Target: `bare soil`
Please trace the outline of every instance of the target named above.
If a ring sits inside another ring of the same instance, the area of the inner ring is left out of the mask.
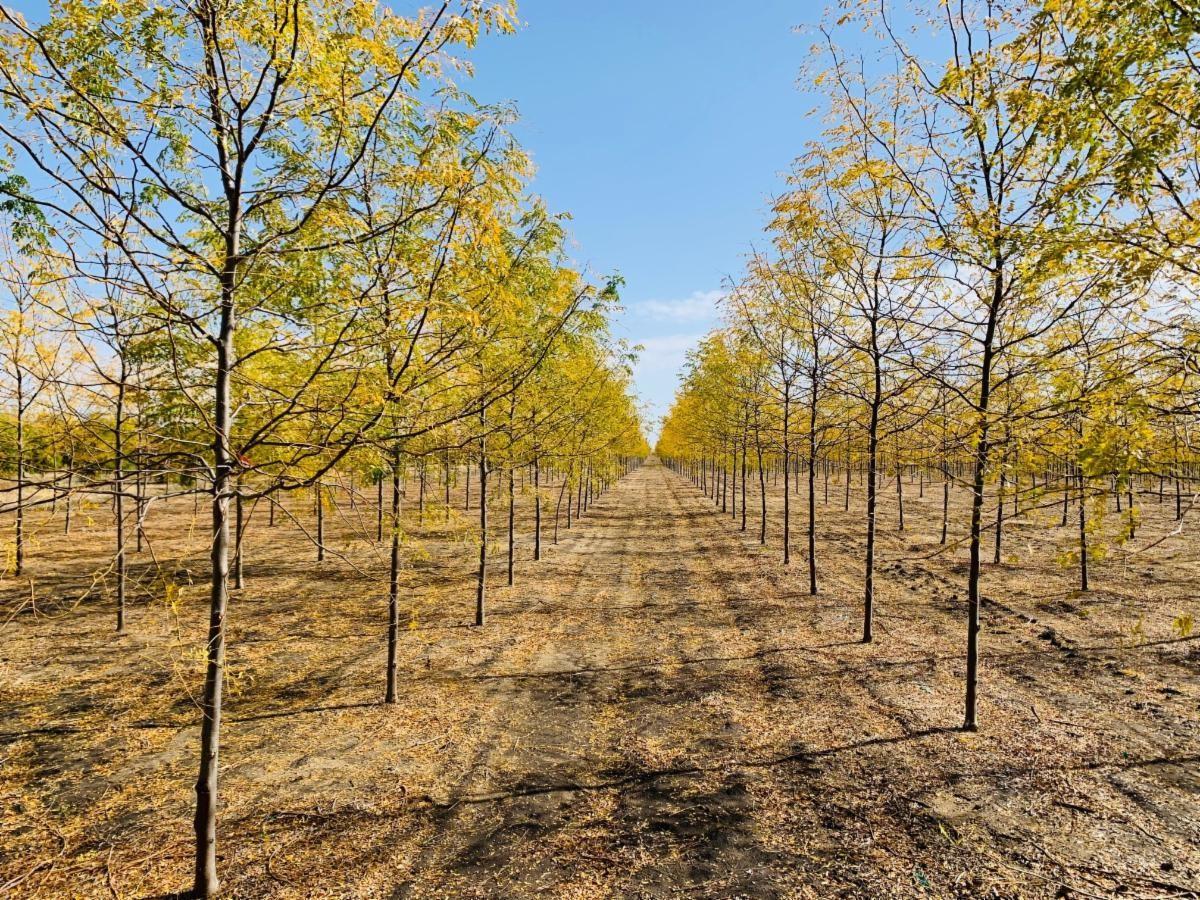
[[[375,511],[362,500],[329,516],[332,552],[322,564],[295,521],[267,528],[259,511],[247,546],[247,585],[231,607],[230,689],[222,751],[220,859],[226,893],[238,897],[1194,897],[1200,895],[1200,641],[1171,629],[1174,617],[1197,610],[1200,550],[1153,496],[1143,497],[1140,537],[1094,566],[1092,592],[1074,591],[1074,570],[1057,562],[1070,537],[1053,510],[1032,512],[1009,525],[1004,563],[986,569],[980,733],[960,733],[965,625],[964,548],[939,548],[940,488],[909,486],[903,534],[883,506],[876,643],[861,645],[862,488],[843,512],[840,483],[819,506],[821,594],[809,597],[801,551],[786,570],[778,557],[780,485],[772,487],[769,547],[758,547],[753,496],[748,533],[682,478],[652,462],[614,486],[538,564],[529,560],[528,494],[521,495],[522,541],[516,588],[505,588],[499,552],[488,626],[471,628],[471,514],[431,509],[424,528],[410,515],[400,704],[383,705],[386,554],[369,540]],[[204,603],[204,511],[183,498],[152,510],[127,636],[115,637],[104,569],[111,533],[105,506],[83,511],[70,538],[55,518],[36,526],[27,580],[3,582],[0,646],[0,894],[24,897],[164,897],[188,887]],[[803,497],[795,498],[794,544],[802,546]],[[296,500],[294,513],[311,531],[311,509]],[[962,534],[962,497],[956,496],[954,533]]]

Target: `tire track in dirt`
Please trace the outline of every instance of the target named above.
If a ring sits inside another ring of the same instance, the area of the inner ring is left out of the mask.
[[[621,481],[579,520],[580,531],[552,549],[548,568],[535,570],[513,590],[533,600],[520,618],[536,620],[520,633],[513,650],[484,671],[463,676],[484,686],[481,699],[489,703],[466,730],[475,737],[466,755],[471,759],[456,782],[416,824],[423,832],[420,856],[408,866],[412,876],[400,881],[391,893],[396,897],[423,896],[456,883],[460,887],[450,892],[458,897],[478,893],[490,879],[489,872],[521,861],[496,852],[533,827],[518,815],[496,817],[488,807],[473,798],[524,792],[536,795],[552,782],[553,774],[540,770],[547,765],[562,768],[567,735],[561,725],[561,714],[546,717],[546,703],[531,703],[530,681],[563,668],[580,668],[569,659],[564,663],[564,648],[570,644],[576,620],[556,612],[563,605],[551,596],[564,576],[574,582],[567,594],[569,606],[582,605],[594,596],[595,560],[609,554],[612,527],[605,520],[636,474]],[[515,758],[535,758],[539,767],[534,783],[503,784]],[[538,747],[533,750],[519,738],[530,738],[529,723],[536,723]],[[616,552],[617,559],[629,548],[624,544]]]
[[[519,896],[549,890],[559,896],[592,890],[601,895],[656,896],[682,884],[700,886],[716,895],[775,896],[789,863],[756,824],[756,803],[749,784],[773,777],[738,762],[770,751],[754,738],[755,725],[770,716],[763,658],[790,649],[764,646],[753,612],[763,598],[729,591],[738,574],[752,576],[757,563],[695,498],[680,498],[682,484],[659,467],[647,468],[612,497],[617,509],[584,550],[594,555],[570,596],[574,605],[590,597],[619,600],[610,613],[590,618],[549,610],[559,621],[555,642],[544,646],[517,693],[507,696],[505,724],[521,733],[524,742],[515,757],[495,746],[479,764],[479,772],[508,768],[513,779],[503,789],[487,791],[488,779],[467,780],[474,792],[458,796],[438,823],[440,831],[459,834],[424,859],[419,876],[398,893],[404,897],[437,886],[456,894]],[[571,855],[570,868],[556,862],[556,852]]]

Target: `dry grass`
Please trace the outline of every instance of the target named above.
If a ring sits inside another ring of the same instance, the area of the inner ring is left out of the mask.
[[[1094,591],[1080,596],[1056,558],[1068,535],[1051,511],[1014,522],[1008,542],[1018,559],[987,569],[981,733],[960,734],[964,590],[961,548],[937,554],[937,492],[909,499],[907,532],[895,533],[885,505],[876,644],[858,644],[862,496],[842,513],[838,486],[821,507],[822,595],[807,596],[800,553],[789,572],[684,481],[651,464],[621,483],[536,567],[524,542],[517,588],[494,590],[491,623],[471,629],[469,521],[412,529],[400,705],[382,706],[385,558],[367,539],[374,512],[343,507],[330,523],[335,554],[322,564],[293,524],[254,528],[248,552],[248,586],[232,604],[228,716],[222,751],[221,868],[229,895],[245,897],[699,896],[710,897],[1182,897],[1200,890],[1200,643],[1172,632],[1173,617],[1195,609],[1200,551],[1185,532],[1142,554],[1114,553],[1093,572]],[[5,582],[0,653],[0,893],[38,897],[166,895],[189,884],[191,791],[198,739],[195,708],[204,620],[203,522],[185,499],[151,513],[148,552],[138,559],[140,588],[125,638],[112,636],[111,600],[90,575],[105,566],[109,533],[101,507],[67,540],[50,521],[37,529],[28,582]],[[1145,498],[1139,548],[1171,532],[1170,509]],[[772,495],[772,535],[778,535],[778,488]]]

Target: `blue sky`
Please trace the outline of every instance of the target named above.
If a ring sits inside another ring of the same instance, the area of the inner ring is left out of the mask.
[[[761,241],[770,196],[781,188],[781,174],[819,127],[807,114],[815,102],[796,81],[814,38],[794,29],[819,21],[823,4],[796,0],[759,0],[753,3],[690,2],[679,0],[521,0],[522,27],[516,35],[487,40],[475,55],[476,76],[469,88],[481,101],[513,100],[522,118],[514,131],[539,166],[535,189],[553,209],[570,211],[575,260],[599,275],[618,270],[626,279],[620,334],[646,346],[637,374],[638,390],[656,417],[668,408],[686,350],[717,323],[716,301],[725,278],[736,275],[750,246]]]
[[[618,334],[646,347],[636,373],[639,392],[653,420],[667,411],[686,350],[718,322],[716,304],[724,281],[738,272],[750,247],[760,241],[770,197],[781,188],[781,174],[819,127],[807,114],[815,102],[796,83],[814,37],[795,30],[820,20],[824,4],[815,0],[757,0],[751,3],[678,0],[518,0],[523,27],[514,35],[486,39],[472,56],[477,75],[467,87],[480,101],[513,101],[522,116],[514,131],[539,168],[534,188],[554,211],[570,212],[573,258],[597,277],[619,271],[626,279]],[[46,0],[8,0],[33,21],[45,20]],[[418,3],[396,0],[391,4],[404,15]]]

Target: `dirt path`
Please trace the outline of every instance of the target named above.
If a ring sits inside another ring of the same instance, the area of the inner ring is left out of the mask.
[[[955,733],[960,673],[953,655],[917,650],[925,633],[907,634],[893,619],[882,650],[849,642],[852,587],[811,599],[686,483],[657,465],[648,465],[621,484],[590,513],[585,529],[523,586],[523,603],[505,622],[515,641],[476,683],[469,706],[482,710],[467,745],[459,748],[464,775],[413,822],[419,853],[406,860],[394,896],[772,896],[1059,895],[1065,890],[1105,894],[1121,883],[1171,893],[1197,886],[1197,820],[1186,804],[1196,796],[1195,742],[1104,761],[1087,724],[1032,729],[992,707],[993,734],[972,738]],[[1140,783],[1125,794],[1159,796],[1169,809],[1131,802],[1096,810],[1079,800],[1127,779]],[[1036,698],[1002,697],[1009,706],[1067,701],[1078,685],[1040,678]],[[369,879],[383,886],[394,876],[396,856],[382,858]],[[935,624],[954,638],[953,620],[943,615]],[[1060,821],[1067,817],[1066,837],[1042,817]],[[1090,795],[1080,781],[1098,782]]]
[[[236,896],[427,897],[938,897],[1189,896],[1200,887],[1200,748],[1196,644],[1188,641],[1119,646],[1054,619],[1056,641],[1042,639],[1048,622],[1000,608],[989,617],[982,734],[959,735],[961,607],[947,591],[954,571],[912,565],[888,586],[876,645],[856,644],[859,560],[852,538],[822,544],[822,595],[804,593],[802,565],[789,572],[685,481],[652,461],[616,485],[539,565],[522,564],[517,588],[497,590],[486,629],[463,628],[466,604],[441,607],[404,641],[402,704],[392,709],[377,704],[382,655],[350,643],[333,658],[310,655],[337,643],[330,622],[370,633],[373,607],[323,612],[323,638],[306,644],[298,610],[238,611],[267,643],[277,614],[297,635],[267,658],[276,681],[232,698],[225,753],[222,865]],[[87,803],[108,803],[100,832],[89,824],[76,847],[66,826],[102,808],[81,804],[57,825],[75,867],[29,880],[44,892],[62,883],[95,895],[146,896],[146,886],[186,882],[190,726],[161,732],[56,738],[55,760],[94,787]],[[98,755],[123,752],[114,774],[97,775]],[[165,836],[161,855],[145,859],[146,834]]]

